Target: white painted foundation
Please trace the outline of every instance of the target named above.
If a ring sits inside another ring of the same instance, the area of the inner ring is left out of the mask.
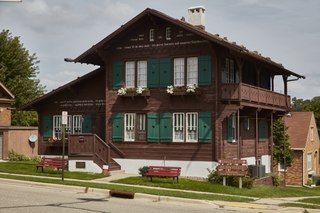
[[[69,160],[68,163],[68,167],[69,171],[86,172],[98,173],[102,173],[102,169],[96,164],[91,160]],[[85,168],[76,168],[76,162],[85,162]]]

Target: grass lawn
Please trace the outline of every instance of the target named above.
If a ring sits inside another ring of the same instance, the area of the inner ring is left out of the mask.
[[[105,189],[114,190],[124,191],[129,192],[142,193],[160,196],[170,196],[174,197],[194,199],[209,200],[217,200],[233,202],[250,202],[254,200],[249,198],[236,197],[232,196],[214,195],[202,194],[198,193],[186,192],[172,191],[157,189],[142,188],[131,186],[126,186],[110,184],[87,182],[74,181],[66,180],[63,183],[61,180],[57,179],[42,178],[23,176],[0,174],[0,178],[20,180],[38,182],[44,183],[57,184],[77,186]]]
[[[300,187],[280,187],[258,186],[251,189],[241,189],[234,187],[225,186],[218,184],[212,184],[208,182],[198,181],[191,180],[182,178],[179,179],[179,184],[173,184],[171,178],[153,178],[153,182],[148,181],[146,184],[146,179],[142,177],[131,177],[123,179],[113,181],[113,182],[126,184],[137,185],[141,185],[166,188],[191,190],[195,191],[210,192],[237,195],[253,197],[264,198],[292,197],[315,196],[320,196],[320,192],[319,187],[313,188],[312,189]]]
[[[41,171],[40,167],[37,173],[36,168],[36,162],[30,161],[10,161],[8,162],[1,162],[0,165],[0,172],[19,174],[32,175],[40,176],[57,177],[61,177],[61,169],[60,171],[56,171],[52,169],[48,168],[44,168],[44,172]],[[88,173],[78,172],[73,172],[65,171],[64,176],[66,178],[88,180],[105,177],[105,175],[99,174]]]

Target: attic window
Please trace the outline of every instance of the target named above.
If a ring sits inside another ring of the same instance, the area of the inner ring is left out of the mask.
[[[314,127],[311,127],[310,130],[310,140],[313,141],[314,141]]]
[[[149,32],[149,41],[153,42],[154,40],[154,29],[150,29]]]
[[[166,27],[166,40],[171,40],[171,27]]]

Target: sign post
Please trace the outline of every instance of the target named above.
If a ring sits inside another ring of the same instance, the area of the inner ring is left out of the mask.
[[[62,149],[62,175],[61,177],[63,183],[64,180],[64,172],[65,158],[64,160],[65,152],[65,129],[68,122],[68,112],[66,111],[62,111],[62,123],[61,121],[62,127],[62,140],[63,144]]]

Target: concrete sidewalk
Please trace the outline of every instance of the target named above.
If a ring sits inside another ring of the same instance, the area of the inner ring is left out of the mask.
[[[195,203],[200,204],[211,205],[215,208],[226,208],[232,210],[237,210],[252,212],[271,212],[278,211],[286,213],[287,212],[303,212],[304,209],[300,208],[290,208],[278,206],[279,204],[284,203],[299,203],[296,201],[308,197],[274,198],[262,198],[262,199],[251,197],[207,192],[192,191],[188,190],[169,189],[157,187],[146,186],[130,185],[135,187],[142,188],[150,188],[160,190],[177,191],[193,193],[227,196],[242,197],[247,198],[254,199],[254,201],[249,203],[237,202],[217,201],[213,201],[192,199],[180,198],[164,196],[152,195],[139,193],[135,193],[134,199],[143,199],[154,202],[168,202]],[[110,181],[124,178],[128,177],[137,176],[137,174],[129,174],[122,172],[111,172],[111,175],[107,177],[89,181],[85,180],[66,179],[64,180],[69,180],[83,182],[87,182],[100,183],[116,185],[130,186],[126,184],[110,183]],[[74,186],[59,185],[58,187],[68,188],[72,189],[76,189],[86,193],[97,193],[102,194],[105,196],[109,196],[109,190]],[[27,176],[40,178],[59,179],[61,178],[44,177],[27,175],[26,175],[18,175],[21,176]],[[32,182],[32,184],[37,184],[43,186],[52,187],[53,184],[38,183]],[[320,210],[308,209],[307,213],[320,212]],[[18,174],[2,173],[0,174],[14,175]],[[23,180],[18,182],[24,182]],[[16,180],[10,180],[13,181],[18,181]]]

